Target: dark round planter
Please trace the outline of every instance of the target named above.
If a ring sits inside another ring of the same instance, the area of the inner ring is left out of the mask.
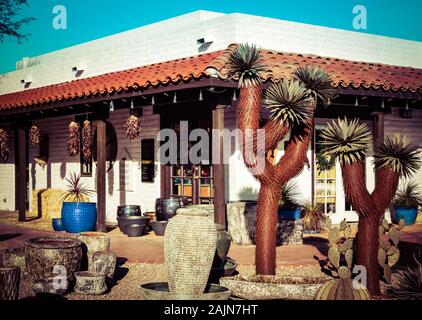
[[[118,217],[129,216],[140,216],[142,215],[141,211],[141,207],[138,205],[123,205],[117,207],[117,215]]]
[[[164,236],[166,227],[168,222],[169,221],[151,221],[150,224],[155,234],[155,235],[160,236]]]
[[[156,213],[156,217],[157,221],[166,221],[176,215],[176,211],[181,207],[185,207],[189,204],[187,198],[181,197],[174,197],[172,198],[157,198],[156,201],[155,205]]]
[[[393,209],[393,213],[391,216],[393,222],[397,224],[402,219],[404,219],[406,225],[411,225],[415,224],[418,212],[418,208],[416,207],[408,207],[394,206]]]
[[[300,207],[280,207],[278,212],[278,216],[279,220],[285,219],[288,220],[297,220],[301,219],[301,216],[302,212]]]
[[[62,210],[61,215],[63,226],[65,231],[71,233],[77,233],[89,231],[94,231],[96,223],[96,204],[88,202],[63,202]]]
[[[52,226],[54,231],[64,231],[64,227],[62,221],[62,219],[60,218],[52,218]]]
[[[216,225],[217,235],[217,243],[216,252],[213,263],[213,268],[217,268],[221,266],[224,262],[225,261],[230,248],[232,239],[230,235],[226,230],[224,225],[218,224],[214,224]]]
[[[20,275],[20,268],[16,266],[11,267],[0,267],[0,300],[17,300],[19,295]]]
[[[68,237],[39,237],[27,241],[25,245],[25,258],[27,271],[30,277],[33,282],[43,281],[53,277],[67,278],[68,281],[73,281],[75,272],[79,271],[82,258],[82,242],[74,238]]]
[[[121,232],[131,237],[134,237],[141,236],[144,232],[149,223],[150,218],[142,216],[125,216],[123,217],[117,217],[119,228]]]

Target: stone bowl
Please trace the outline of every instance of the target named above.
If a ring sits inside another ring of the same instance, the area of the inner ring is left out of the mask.
[[[140,285],[140,295],[143,300],[228,300],[231,294],[230,290],[224,287],[215,284],[211,284],[207,286],[204,293],[200,294],[181,294],[169,292],[168,282],[156,282],[154,283],[145,283]]]
[[[150,219],[149,217],[139,216],[126,216],[124,217],[117,217],[119,228],[121,232],[129,236],[137,236],[133,234],[138,234],[138,237],[142,235],[146,227],[148,226]],[[133,225],[138,225],[134,227],[128,227]],[[143,231],[139,234],[139,232],[140,230],[142,230]],[[127,234],[129,232],[131,235]]]
[[[219,283],[219,279],[222,277],[226,277],[230,276],[236,271],[237,265],[236,261],[232,259],[228,258],[226,258],[222,265],[220,267],[212,268],[210,272],[209,282],[214,283]]]
[[[137,224],[129,224],[131,225],[126,225],[125,232],[128,237],[138,237],[142,236],[147,227],[148,226]]]
[[[57,237],[47,236],[28,240],[25,244],[25,260],[27,272],[33,282],[41,281],[55,276],[65,274],[69,282],[74,280],[74,273],[80,270],[82,255],[82,242],[76,238],[68,237]]]
[[[168,221],[151,221],[150,224],[155,234],[155,235],[160,236],[164,236],[166,227],[168,223]]]
[[[105,275],[94,272],[88,271],[75,272],[76,284],[74,288],[74,291],[81,294],[94,295],[99,295],[105,292],[107,288],[105,281]]]
[[[327,277],[292,277],[270,276],[249,276],[249,277],[238,275],[236,276],[220,278],[219,284],[231,290],[233,296],[238,298],[250,300],[275,300],[279,299],[286,300],[312,300],[320,286],[327,280]]]

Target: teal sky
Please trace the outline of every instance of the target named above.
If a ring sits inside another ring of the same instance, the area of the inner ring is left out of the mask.
[[[0,44],[0,73],[4,73],[15,69],[15,62],[25,56],[31,57],[141,26],[197,10],[207,10],[228,13],[239,12],[343,29],[354,30],[352,23],[354,16],[352,10],[355,5],[364,5],[367,10],[367,29],[358,31],[412,40],[422,41],[422,0],[343,0],[339,1],[323,0],[301,0],[297,1],[287,0],[162,0],[158,1],[144,0],[29,0],[29,6],[23,8],[22,15],[37,18],[23,30],[30,33],[28,40],[20,44],[13,40],[5,39],[4,43]],[[55,5],[64,5],[67,10],[67,30],[57,30],[52,27],[53,15],[52,10]]]

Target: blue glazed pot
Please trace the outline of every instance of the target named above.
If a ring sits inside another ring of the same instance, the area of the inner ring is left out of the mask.
[[[297,220],[301,219],[301,214],[302,212],[300,207],[281,207],[280,209],[279,207],[278,216],[279,220],[285,219],[290,220]]]
[[[62,214],[62,220],[63,226],[65,231],[71,233],[77,233],[89,231],[94,231],[96,224],[96,203],[84,202],[63,202],[61,216]]]
[[[63,222],[62,224],[62,219],[60,218],[52,218],[52,226],[54,231],[64,231]]]
[[[393,214],[396,223],[397,223],[402,219],[404,219],[406,225],[413,225],[416,221],[418,210],[416,207],[394,207],[394,216]]]

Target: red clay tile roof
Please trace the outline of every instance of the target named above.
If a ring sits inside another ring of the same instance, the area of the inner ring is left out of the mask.
[[[201,55],[164,62],[72,81],[8,94],[0,95],[0,111],[22,107],[33,107],[40,104],[56,102],[72,99],[91,97],[106,93],[113,93],[142,88],[154,87],[171,83],[175,84],[205,77],[216,76],[222,79],[227,79],[227,71],[226,67],[227,57],[234,44],[227,49]],[[276,81],[289,76],[297,67],[308,64],[317,65],[325,69],[332,77],[334,86],[360,88],[358,87],[408,92],[422,92],[422,70],[408,67],[402,67],[373,63],[356,62],[333,58],[310,55],[262,50],[264,59],[271,71],[263,76],[264,80]]]

